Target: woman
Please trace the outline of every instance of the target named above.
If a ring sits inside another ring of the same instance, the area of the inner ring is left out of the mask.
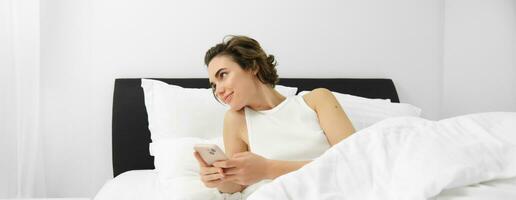
[[[196,152],[195,156],[201,166],[200,171],[202,181],[208,187],[217,187],[220,192],[229,193],[239,192],[248,186],[261,181],[265,182],[300,168],[322,154],[326,150],[350,135],[355,131],[350,121],[331,91],[323,88],[316,89],[303,96],[284,97],[274,87],[278,81],[278,76],[275,69],[276,63],[273,55],[267,55],[256,40],[243,36],[233,36],[228,40],[220,43],[208,50],[205,57],[205,63],[208,68],[209,78],[215,97],[231,107],[225,115],[223,133],[225,152],[230,160],[215,162],[212,166],[208,166]]]

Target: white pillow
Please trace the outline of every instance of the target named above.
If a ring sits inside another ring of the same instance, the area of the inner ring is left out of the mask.
[[[292,87],[280,85],[276,85],[274,89],[278,91],[281,94],[286,97],[291,96],[295,96],[297,92],[298,88],[296,87]]]
[[[206,188],[201,180],[199,172],[199,166],[193,154],[194,150],[193,148],[195,144],[215,144],[224,149],[223,138],[219,137],[208,140],[199,138],[187,137],[175,139],[164,139],[150,144],[150,151],[154,158],[155,169],[158,175],[159,189],[159,196],[163,199],[206,200],[213,199],[241,199],[242,196],[248,196],[254,191],[252,187],[248,187],[244,191],[231,194],[220,194],[217,188]]]
[[[421,109],[415,106],[409,104],[403,103],[392,103],[387,99],[372,99],[334,92],[333,93],[357,131],[369,127],[375,123],[388,118],[402,116],[412,116],[419,117],[421,113]],[[298,94],[303,95],[310,91],[303,91]]]
[[[163,139],[159,141],[153,142],[149,146],[151,154],[154,156],[154,163],[160,185],[160,196],[167,197],[175,197],[176,200],[180,195],[186,199],[186,197],[190,197],[190,199],[204,199],[200,197],[207,199],[211,199],[216,197],[219,192],[216,188],[206,188],[200,179],[199,170],[199,166],[193,154],[194,150],[193,148],[195,144],[216,144],[224,150],[224,146],[222,137],[218,137],[210,140],[192,137],[182,137],[184,138],[170,139]]]
[[[155,169],[158,173],[161,180],[169,179],[181,176],[197,176],[199,173],[199,166],[193,154],[194,150],[193,148],[195,144],[216,144],[222,149],[224,149],[223,138],[220,136],[209,140],[193,137],[187,137],[172,139],[164,139],[150,143],[149,148],[150,153],[154,158]]]
[[[142,79],[141,87],[143,88],[145,104],[148,116],[149,127],[152,141],[157,141],[161,139],[168,138],[195,137],[210,139],[222,135],[223,118],[224,114],[228,107],[216,101],[213,96],[212,90],[208,88],[185,88],[175,85],[168,84],[161,81],[149,79]],[[275,90],[286,96],[293,96],[297,93],[297,88],[277,85]]]

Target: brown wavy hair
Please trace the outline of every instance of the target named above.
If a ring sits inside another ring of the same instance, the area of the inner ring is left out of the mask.
[[[217,56],[228,56],[235,62],[240,65],[241,68],[246,71],[257,71],[256,77],[263,83],[275,87],[279,80],[276,68],[277,63],[273,55],[267,55],[258,42],[250,37],[229,35],[225,37],[222,42],[212,47],[206,52],[204,62],[205,60],[206,67],[212,59]]]

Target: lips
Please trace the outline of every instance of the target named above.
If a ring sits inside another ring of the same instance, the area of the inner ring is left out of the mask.
[[[233,94],[233,92],[229,94],[224,97],[224,101],[226,104],[230,104],[228,103],[231,101]]]

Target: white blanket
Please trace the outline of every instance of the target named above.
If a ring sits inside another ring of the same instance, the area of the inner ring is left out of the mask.
[[[249,197],[249,200],[274,199],[293,199],[297,200],[330,199],[374,199],[411,200],[428,199],[437,195],[443,190],[498,179],[516,177],[516,113],[483,113],[457,117],[436,122],[414,117],[393,118],[385,120],[358,132],[334,146],[317,159],[306,165],[299,170],[279,177],[269,184],[262,187]]]

